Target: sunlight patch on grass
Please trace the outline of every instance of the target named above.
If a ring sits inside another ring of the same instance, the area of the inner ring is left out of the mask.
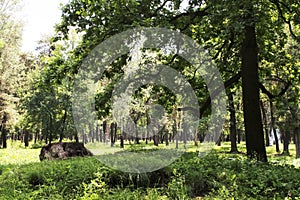
[[[6,149],[0,149],[0,165],[18,164],[19,165],[35,162],[39,162],[39,157],[40,149],[35,149],[25,148],[21,146],[23,145],[19,142],[14,141],[14,142],[9,141],[8,144],[8,148]]]

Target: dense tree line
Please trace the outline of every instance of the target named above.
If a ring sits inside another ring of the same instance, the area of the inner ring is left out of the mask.
[[[274,135],[278,153],[280,139],[284,144],[283,152],[288,154],[288,146],[292,139],[296,146],[298,158],[300,156],[299,97],[299,62],[299,43],[300,39],[299,16],[300,5],[297,0],[229,1],[183,1],[179,0],[173,1],[166,0],[160,1],[146,0],[142,1],[124,0],[103,1],[89,0],[73,0],[63,7],[62,22],[56,26],[56,34],[50,39],[41,42],[39,48],[39,56],[33,59],[29,56],[20,56],[16,59],[25,67],[26,80],[22,82],[24,89],[17,94],[22,98],[17,111],[22,115],[14,128],[28,138],[32,137],[36,140],[43,140],[49,143],[66,138],[86,142],[108,142],[113,146],[118,143],[124,148],[124,140],[139,144],[141,139],[147,143],[152,142],[156,145],[160,143],[185,143],[193,141],[196,146],[203,141],[211,113],[211,103],[215,97],[209,95],[206,85],[197,68],[176,54],[167,56],[155,50],[144,51],[144,56],[154,55],[156,60],[182,73],[194,89],[198,99],[201,119],[198,130],[193,137],[186,137],[187,127],[182,126],[186,109],[177,106],[175,96],[166,88],[150,84],[142,87],[135,93],[130,108],[130,115],[134,122],[142,126],[148,125],[151,121],[149,105],[158,103],[165,108],[166,113],[162,120],[164,125],[157,128],[160,132],[152,137],[145,135],[138,137],[132,136],[123,131],[122,124],[116,124],[112,117],[111,95],[117,82],[126,72],[126,66],[130,59],[130,55],[125,55],[117,59],[105,72],[99,81],[95,102],[98,122],[95,126],[87,125],[85,130],[77,131],[73,122],[72,109],[72,93],[75,77],[85,57],[100,43],[112,36],[132,28],[141,27],[161,27],[177,30],[191,37],[206,49],[219,70],[223,79],[228,101],[228,113],[221,137],[217,143],[227,139],[231,141],[231,152],[238,152],[236,143],[245,139],[248,157],[267,162],[265,146],[270,144],[269,137],[278,127],[281,132],[281,138]],[[153,57],[147,57],[145,62],[153,62]],[[2,127],[5,127],[5,118],[2,114]],[[14,94],[13,89],[8,89],[10,95]],[[5,109],[1,107],[0,112],[4,113]]]

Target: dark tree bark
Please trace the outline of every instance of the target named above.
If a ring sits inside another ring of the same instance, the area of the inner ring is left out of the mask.
[[[166,146],[169,146],[169,133],[167,131],[165,134],[165,140]]]
[[[262,115],[264,130],[265,134],[266,146],[270,146],[269,133],[267,128],[268,126],[266,114],[266,109],[265,111],[264,105],[262,101],[260,101],[260,103]]]
[[[288,155],[290,154],[289,151],[289,146],[291,137],[290,136],[290,130],[283,130],[282,134],[283,138],[283,150],[282,154],[284,155]]]
[[[45,135],[43,133],[45,140],[45,144],[48,144],[48,136],[47,131]],[[21,142],[23,142],[23,132],[21,137],[21,139],[22,137]]]
[[[229,106],[230,118],[230,133],[231,149],[230,153],[231,152],[233,153],[238,152],[237,145],[237,141],[236,136],[237,138],[236,120],[236,114],[234,105],[233,96],[232,92],[229,92],[228,95]]]
[[[15,139],[15,134],[13,133],[11,133],[11,141],[13,142]]]
[[[198,147],[198,131],[196,128],[196,132],[194,136],[194,145]]]
[[[153,137],[154,145],[157,146],[158,146],[159,142],[159,137],[156,133]]]
[[[120,140],[120,148],[124,148],[124,124],[122,121],[121,126]]]
[[[99,142],[99,124],[97,124],[95,132],[95,137],[97,142]]]
[[[260,109],[259,100],[260,102],[259,93],[259,88],[258,65],[258,53],[257,46],[256,35],[253,12],[253,8],[245,8],[248,13],[245,18],[246,22],[244,39],[242,45],[241,58],[242,56],[242,85],[243,101],[244,121],[246,138],[246,142],[247,154],[249,158],[256,158],[258,161],[267,162],[266,149],[265,149],[263,128]]]
[[[2,148],[7,148],[7,131],[6,127],[7,117],[5,112],[2,120],[1,130],[1,134]]]
[[[103,121],[103,139],[102,137],[103,141],[104,142],[106,143],[106,139],[107,129],[107,121],[105,121],[107,120]]]
[[[2,146],[2,125],[0,125],[0,134],[1,132],[0,139],[0,149]]]
[[[7,148],[7,132],[6,127],[7,126],[3,125],[2,126],[1,136],[2,148]]]
[[[99,140],[100,142],[104,142],[103,137],[104,133],[103,135],[103,130],[101,128],[99,131]]]
[[[241,142],[241,134],[242,130],[241,129],[237,129],[237,141],[239,145]]]
[[[75,142],[78,143],[79,143],[79,141],[78,134],[75,134]]]
[[[39,130],[37,128],[34,135],[34,143],[35,145],[38,139]]]
[[[163,128],[158,128],[160,129],[159,133],[160,139],[160,143],[163,144],[165,135],[165,126],[161,127]]]
[[[114,123],[111,123],[110,128],[111,129],[110,132],[111,148],[112,147],[114,146],[114,127],[115,129]]]
[[[136,127],[135,134],[135,144],[140,144],[140,142],[139,139],[140,141],[138,129]],[[135,120],[134,123],[137,124],[137,120]]]
[[[147,108],[146,113],[146,118],[147,116],[146,122],[147,126],[149,126],[151,122],[150,115],[149,116],[149,111]],[[148,140],[150,139],[149,136],[149,131],[147,128],[146,133],[146,142],[144,143],[148,144]]]
[[[25,148],[26,147],[30,146],[29,145],[29,131],[28,130],[24,130],[24,136],[25,134],[24,139]]]
[[[65,110],[62,123],[62,128],[60,133],[59,134],[59,139],[60,137],[59,142],[62,142],[64,137],[64,133],[66,124],[67,115],[67,111],[66,110],[68,109],[65,109]]]
[[[178,149],[179,145],[179,138],[181,137],[182,131],[183,130],[180,130],[181,123],[180,120],[179,121],[178,119],[177,125],[175,138],[176,142],[176,149]],[[180,119],[180,117],[178,118]],[[179,114],[180,116],[180,113]]]
[[[296,148],[296,158],[300,158],[300,127],[298,127],[294,129],[295,146]]]
[[[216,145],[219,146],[221,146],[222,140],[222,132],[221,134],[217,141],[216,140]]]
[[[276,152],[279,152],[280,151],[279,146],[279,142],[277,134],[275,127],[274,109],[273,103],[271,99],[270,102],[270,109],[271,119],[270,126],[271,124],[270,128],[270,132],[272,132],[273,130],[274,135],[276,148]]]
[[[121,135],[120,138],[120,148],[124,148],[124,142],[123,135]]]
[[[49,135],[48,141],[49,139],[49,144],[51,144],[53,140],[53,138],[52,131],[54,126],[53,125],[52,121],[52,117],[50,114],[50,123],[49,121],[48,129],[45,131],[47,131],[47,135]]]
[[[116,143],[117,137],[117,129],[118,127],[116,122],[112,124],[114,124],[114,143]]]
[[[172,128],[173,133],[172,140],[174,142],[175,138],[179,137],[177,135],[178,133],[177,128],[177,124],[176,119],[174,119],[173,130]]]

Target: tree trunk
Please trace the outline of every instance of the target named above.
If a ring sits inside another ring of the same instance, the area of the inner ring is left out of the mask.
[[[45,143],[48,144],[48,134],[46,132],[45,136],[43,133],[45,139]],[[22,137],[21,142],[23,142],[23,131],[21,137],[21,139]]]
[[[283,130],[283,150],[282,154],[285,155],[289,155],[289,150],[290,138],[291,140],[290,135],[290,130]]]
[[[25,133],[24,140],[25,147],[28,147],[29,145],[29,131],[28,130],[24,130],[24,135]]]
[[[194,146],[197,146],[198,148],[198,131],[197,128],[194,136]]]
[[[100,129],[99,132],[99,140],[100,142],[104,142],[103,137],[104,133],[103,135],[103,130]]]
[[[78,143],[79,143],[78,133],[77,135],[76,133],[75,138],[75,142]]]
[[[50,120],[48,128],[48,130],[46,130],[49,136],[49,144],[51,144],[53,139],[52,136],[52,127],[53,129],[52,121],[52,117],[50,114]]]
[[[178,134],[177,133],[175,136],[176,149],[178,149],[179,145],[178,137],[179,138]]]
[[[135,144],[140,144],[139,138],[140,140],[139,135],[138,128],[136,128],[135,131]],[[139,117],[137,117],[134,121],[135,125],[137,125],[137,124]]]
[[[123,133],[122,133],[120,137],[120,148],[124,148],[124,144]]]
[[[165,136],[165,140],[166,146],[169,146],[169,135],[168,131],[165,131],[165,135],[163,136]]]
[[[106,143],[106,139],[107,129],[107,121],[105,121],[107,120],[103,121],[103,139],[102,137],[103,141],[104,142]]]
[[[89,127],[89,132],[90,140],[93,144],[95,141],[95,131],[93,126],[91,124]]]
[[[7,130],[6,128],[7,116],[5,112],[2,120],[1,130],[1,134],[2,148],[7,148]]]
[[[66,124],[67,114],[67,110],[66,112],[67,108],[66,110],[65,108],[64,113],[62,125],[62,129],[60,133],[59,134],[59,139],[60,137],[59,142],[62,142],[64,137],[64,133]]]
[[[159,138],[157,134],[156,133],[153,137],[154,145],[157,146],[158,146],[159,142]]]
[[[148,108],[146,111],[146,119],[147,117],[146,122],[147,124],[145,125],[149,126],[151,122]],[[147,127],[146,134],[146,144],[148,144],[149,134],[149,130]]]
[[[0,148],[2,145],[2,124],[0,124],[0,135],[1,133],[0,138]]]
[[[110,132],[111,148],[112,147],[114,146],[114,123],[111,123],[110,128],[111,129]]]
[[[177,132],[178,134],[177,127],[177,123],[175,118],[173,124],[174,122],[173,127],[172,129],[173,133],[172,139],[174,143],[175,137],[177,137]]]
[[[34,136],[34,143],[35,145],[38,139],[38,129],[36,129]]]
[[[241,58],[242,56],[242,84],[243,102],[244,120],[246,140],[246,144],[247,154],[250,159],[256,158],[258,161],[267,162],[266,149],[265,149],[263,128],[262,124],[260,108],[259,101],[259,88],[258,65],[258,54],[256,36],[254,20],[253,7],[249,8],[246,8],[247,15],[245,19],[246,23],[244,39],[242,45]],[[251,4],[251,2],[248,3]]]
[[[298,127],[294,129],[295,146],[296,148],[296,158],[300,158],[300,127]]]
[[[12,134],[11,132],[11,140],[13,143],[15,136],[14,131]]]
[[[237,134],[236,123],[236,114],[233,100],[233,96],[232,92],[229,92],[228,97],[229,104],[230,120],[230,135],[231,147],[231,151],[229,151],[233,153],[238,152],[237,147],[237,142],[236,138]]]
[[[272,99],[270,99],[270,111],[271,117],[271,121],[270,125],[271,123],[270,132],[272,132],[273,130],[275,140],[276,148],[276,152],[279,152],[280,151],[279,147],[279,143],[277,133],[275,127],[275,122],[274,113],[274,109]]]
[[[1,139],[2,144],[2,148],[5,148],[3,149],[7,148],[7,132],[5,124],[2,124]]]
[[[82,140],[83,144],[87,144],[86,143],[85,131],[83,131]]]
[[[222,134],[221,132],[220,136],[216,142],[216,144],[217,146],[221,146],[222,138]]]
[[[116,121],[114,124],[114,143],[116,143],[117,137],[117,129],[118,127]]]
[[[95,132],[95,137],[97,142],[99,142],[99,124],[97,124]]]
[[[238,144],[242,143],[241,142],[241,134],[242,130],[241,129],[237,129],[237,136]]]
[[[270,146],[269,133],[267,128],[268,126],[267,122],[266,111],[264,107],[264,105],[262,101],[260,101],[260,103],[262,115],[263,122],[264,126],[265,138],[266,142],[266,146]]]
[[[187,129],[185,121],[184,114],[185,114],[183,110],[182,113],[182,117],[183,115],[181,124],[182,126],[182,138],[181,138],[184,144],[185,146],[187,142],[187,137],[186,132],[187,134]]]

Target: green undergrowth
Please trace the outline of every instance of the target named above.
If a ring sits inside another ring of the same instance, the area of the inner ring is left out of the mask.
[[[172,164],[159,170],[150,173],[134,174],[122,172],[108,167],[104,165],[94,157],[76,158],[59,161],[51,161],[35,162],[21,165],[17,164],[0,165],[0,199],[87,199],[138,199],[219,199],[299,199],[300,195],[300,169],[296,168],[292,165],[277,163],[260,163],[248,160],[243,154],[229,154],[214,150],[204,157],[199,157],[197,152],[190,152],[184,154]]]

